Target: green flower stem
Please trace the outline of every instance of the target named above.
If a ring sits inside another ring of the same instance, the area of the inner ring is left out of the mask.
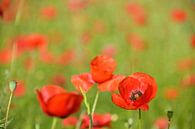
[[[57,121],[57,117],[56,119],[54,116],[52,124],[51,129],[55,129]]]
[[[84,112],[86,111],[82,111],[76,124],[76,125],[75,129],[80,129],[81,124],[84,116]]]
[[[93,117],[97,103],[99,96],[99,90],[97,90],[96,94],[93,105],[92,110],[92,114],[91,112],[92,116]]]
[[[139,109],[139,129],[141,129],[141,109]]]
[[[6,111],[5,121],[4,125],[4,129],[8,128],[7,127],[7,123],[10,109],[11,103],[13,97],[13,93],[12,91],[9,98],[8,105]]]
[[[84,103],[87,110],[88,115],[90,119],[89,128],[90,129],[92,129],[93,125],[92,114],[91,113],[90,106],[88,102],[87,95],[86,94],[80,86],[80,90],[84,98]]]

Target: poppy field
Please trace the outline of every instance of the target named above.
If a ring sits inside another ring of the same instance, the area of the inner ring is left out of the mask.
[[[0,129],[195,129],[195,48],[195,0],[160,0],[156,1],[148,0],[77,0],[61,0],[57,1],[51,0],[0,0]]]

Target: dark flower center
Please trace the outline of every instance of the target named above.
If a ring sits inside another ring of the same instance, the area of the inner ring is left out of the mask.
[[[141,91],[134,91],[131,93],[130,100],[134,101],[141,97],[143,95]]]

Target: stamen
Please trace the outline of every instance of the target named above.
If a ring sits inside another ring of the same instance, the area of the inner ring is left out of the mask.
[[[143,95],[141,91],[135,91],[131,93],[130,100],[134,101],[141,97]]]

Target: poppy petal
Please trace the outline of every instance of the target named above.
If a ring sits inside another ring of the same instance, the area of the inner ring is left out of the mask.
[[[112,79],[98,85],[98,89],[102,92],[106,91],[110,91],[110,92],[118,90],[119,83],[126,77],[122,75],[114,75]]]
[[[92,77],[90,73],[83,73],[85,74],[76,75],[72,76],[71,81],[74,85],[78,91],[80,91],[80,87],[86,92],[92,87],[95,82],[92,80]]]
[[[45,112],[47,114],[48,114],[47,111],[47,107],[45,103],[44,104],[44,100],[42,96],[42,95],[39,90],[36,90],[37,94],[37,98],[44,113]]]
[[[47,108],[50,115],[51,116],[55,116],[59,117],[64,118],[68,116],[73,113],[74,113],[79,110],[81,103],[83,99],[84,98],[80,95],[79,95],[72,93],[64,93],[56,95],[49,100],[47,104]]]
[[[149,108],[148,104],[145,104],[140,107],[143,111],[145,111],[149,110]]]
[[[121,96],[117,94],[112,94],[112,102],[116,105],[122,108],[129,110],[136,110],[137,108],[132,105],[127,105],[127,104]]]
[[[65,93],[66,92],[63,88],[56,85],[48,85],[43,87],[39,90],[38,90],[41,95],[43,99],[44,103],[47,103],[49,99],[57,94]]]

